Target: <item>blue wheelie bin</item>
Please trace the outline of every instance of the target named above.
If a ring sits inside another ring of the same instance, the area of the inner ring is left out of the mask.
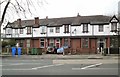
[[[18,52],[18,57],[20,57],[21,53],[21,47],[19,47],[17,48]]]
[[[16,47],[12,47],[12,55],[14,58],[16,51]]]

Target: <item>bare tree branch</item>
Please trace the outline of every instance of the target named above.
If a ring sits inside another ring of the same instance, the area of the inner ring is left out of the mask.
[[[1,2],[0,1],[0,5],[5,2],[5,0]]]
[[[30,4],[29,0],[25,0],[27,1],[28,10],[32,16],[32,12],[31,12],[29,4]]]
[[[1,21],[0,26],[1,26],[4,20],[6,12],[11,0],[9,0],[6,5],[3,12]]]

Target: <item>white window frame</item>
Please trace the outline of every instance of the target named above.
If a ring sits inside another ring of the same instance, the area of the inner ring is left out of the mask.
[[[40,48],[44,48],[45,47],[45,39],[43,38],[41,38],[40,41]],[[42,43],[44,44],[43,46],[42,46],[41,42]]]
[[[60,27],[56,27],[56,33],[60,33]]]
[[[103,25],[99,25],[99,32],[103,32],[104,30],[104,26]]]
[[[54,33],[54,29],[52,28],[50,28],[50,33]]]

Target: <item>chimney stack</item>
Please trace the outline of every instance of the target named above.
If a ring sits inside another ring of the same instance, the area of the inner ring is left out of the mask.
[[[21,19],[17,19],[17,22],[18,26],[21,26]]]
[[[39,17],[35,17],[35,24],[38,25],[39,25]]]

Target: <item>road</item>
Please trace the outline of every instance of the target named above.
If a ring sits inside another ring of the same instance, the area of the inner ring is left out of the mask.
[[[73,63],[69,64],[59,63],[54,63],[55,60],[46,59],[34,60],[28,60],[30,59],[24,60],[25,59],[21,60],[15,60],[3,59],[2,61],[2,65],[0,65],[0,69],[2,66],[2,74],[5,75],[118,75],[118,63],[105,63],[101,61],[102,62],[95,63],[93,62],[85,63],[85,61],[86,60],[82,59],[84,63],[78,63],[80,64]]]

